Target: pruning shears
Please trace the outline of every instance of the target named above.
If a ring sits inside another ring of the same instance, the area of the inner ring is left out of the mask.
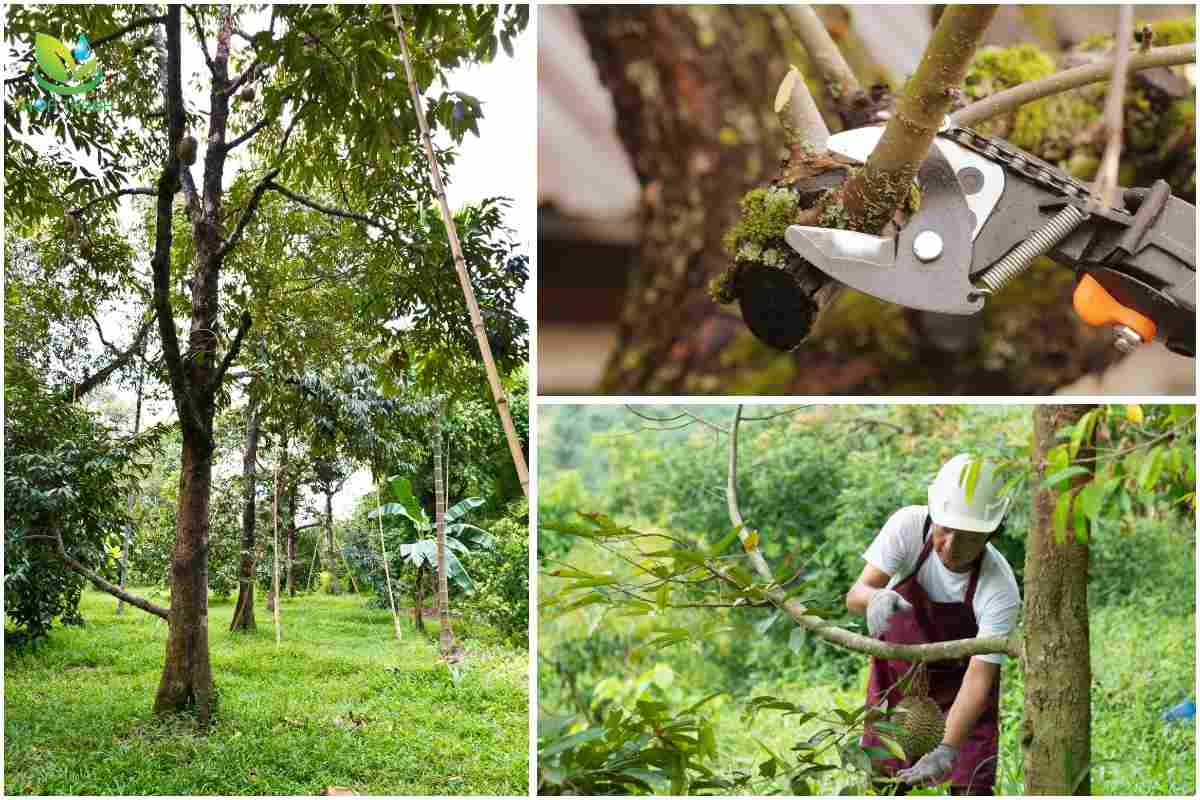
[[[1087,324],[1113,326],[1118,348],[1127,351],[1158,337],[1172,352],[1195,357],[1196,207],[1172,195],[1166,181],[1122,191],[1122,209],[1099,204],[1088,186],[1018,147],[950,123],[947,117],[916,177],[921,191],[921,205],[896,236],[885,237],[828,228],[789,226],[784,235],[789,246],[816,268],[840,282],[872,296],[915,309],[965,315],[980,313],[988,299],[1028,268],[1042,254],[1075,271],[1078,279],[1073,299],[1074,309]],[[882,125],[844,131],[829,138],[827,149],[864,163],[883,135]]]

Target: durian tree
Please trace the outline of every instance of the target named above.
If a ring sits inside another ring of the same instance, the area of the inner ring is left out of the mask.
[[[357,233],[360,252],[371,254],[359,291],[404,292],[438,310],[450,294],[421,255],[425,244],[406,232],[416,210],[425,207],[430,195],[418,159],[417,116],[398,73],[400,48],[394,28],[379,6],[266,6],[18,5],[5,9],[17,72],[6,76],[6,222],[44,239],[65,239],[74,224],[121,239],[112,208],[124,198],[150,197],[153,210],[147,238],[130,248],[150,274],[141,276],[141,292],[156,318],[166,374],[183,438],[170,609],[139,602],[169,622],[164,667],[153,708],[159,714],[192,709],[206,728],[217,704],[207,640],[207,583],[208,514],[215,446],[212,423],[230,372],[256,319],[243,287],[254,280],[254,265],[235,259],[263,203],[272,197],[343,221]],[[418,110],[457,141],[476,126],[480,104],[446,86],[448,70],[470,63],[486,63],[527,21],[528,7],[418,6],[405,10],[415,77],[428,98],[428,107]],[[46,33],[73,41],[79,32],[91,34],[91,47],[115,77],[102,90],[111,107],[97,110],[37,102],[38,90],[30,72],[35,34]],[[202,61],[197,95],[184,94],[184,42]],[[377,352],[389,349],[385,319],[363,316],[355,324],[375,328]],[[90,170],[78,167],[72,149],[98,154]],[[63,149],[38,147],[36,136],[54,137],[73,146]],[[448,164],[453,154],[444,150],[437,157]],[[411,279],[393,286],[397,273]]]
[[[541,613],[552,616],[593,604],[629,616],[673,608],[768,610],[761,632],[777,618],[791,619],[797,634],[854,654],[913,662],[913,669],[900,681],[906,696],[916,698],[893,709],[864,703],[854,710],[836,708],[826,716],[783,697],[761,696],[743,699],[751,724],[768,710],[796,716],[799,724],[821,718],[826,726],[787,754],[770,753],[760,767],[761,777],[787,776],[793,794],[812,794],[814,775],[833,768],[819,759],[819,750],[837,751],[843,768],[865,778],[872,774],[871,757],[915,759],[942,740],[944,720],[935,704],[927,702],[926,664],[997,652],[1013,657],[1024,677],[1022,745],[1026,794],[1089,794],[1091,686],[1087,593],[1089,539],[1101,518],[1130,511],[1137,502],[1162,497],[1195,515],[1195,409],[1191,406],[1135,406],[1041,405],[1032,407],[1034,439],[1021,453],[994,455],[1011,477],[1005,491],[1029,487],[1032,509],[1024,566],[1023,624],[1007,637],[977,638],[920,645],[889,644],[834,624],[840,598],[812,597],[805,586],[804,565],[792,575],[776,574],[763,555],[767,535],[743,518],[737,492],[739,430],[744,420],[764,421],[799,409],[766,415],[735,410],[727,426],[682,407],[671,415],[651,416],[631,407],[630,412],[668,430],[697,425],[728,439],[725,498],[732,530],[716,541],[699,542],[683,532],[638,530],[601,514],[582,513],[575,519],[542,519],[542,529],[591,540],[627,567],[634,577],[625,579],[564,564],[545,569],[556,589],[544,599]],[[587,736],[611,735],[614,741],[634,742],[645,729],[665,731],[660,740],[679,768],[675,794],[710,786],[735,794],[745,789],[712,769],[718,733],[699,712],[703,702],[680,712],[649,702],[637,704],[637,712],[612,714],[566,740],[550,738],[557,753],[566,750],[564,770],[619,789],[652,789],[637,778],[637,769],[659,769],[665,757],[656,750],[587,749]],[[684,645],[707,634],[704,626],[659,631],[640,647],[657,648]],[[882,741],[885,749],[863,750],[858,741],[868,726]],[[554,768],[542,777],[551,787],[569,786]]]

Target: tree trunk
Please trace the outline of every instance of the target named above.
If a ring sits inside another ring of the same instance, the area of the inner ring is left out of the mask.
[[[703,287],[728,264],[720,240],[738,216],[738,198],[750,188],[767,183],[783,152],[783,131],[773,111],[774,94],[789,65],[787,24],[780,10],[763,6],[578,6],[579,19],[603,83],[611,90],[617,111],[617,128],[643,185],[642,230],[614,353],[606,369],[602,392],[658,394],[720,393],[728,378],[704,366],[735,337],[752,337],[736,316],[713,303]],[[720,372],[736,372],[737,364]]]
[[[439,640],[439,650],[444,657],[454,651],[455,641],[450,621],[449,611],[445,527],[446,496],[442,463],[442,417],[444,413],[444,402],[438,401],[434,417],[432,443],[434,462],[436,530],[437,540],[437,592],[440,629]]]
[[[230,627],[231,631],[255,632],[256,628],[254,615],[255,559],[256,539],[255,534],[256,512],[256,479],[257,453],[260,425],[260,402],[252,396],[247,409],[247,428],[243,467],[244,498],[243,503],[241,548],[239,570],[239,593]]]
[[[126,588],[126,582],[130,547],[133,530],[131,522],[125,526],[123,538],[122,553],[119,569],[119,585],[123,592]],[[140,430],[140,422],[144,392],[144,370],[139,368],[139,373],[136,392],[135,421],[132,435],[136,436]],[[127,513],[132,514],[136,491],[131,491],[127,501]],[[123,599],[118,599],[116,614],[122,616],[124,603]]]
[[[202,726],[207,726],[215,706],[214,686],[208,648],[207,565],[212,464],[211,451],[203,441],[198,446],[185,431],[182,449],[181,470],[176,519],[176,536],[171,559],[171,600],[164,668],[156,696],[154,710],[157,715],[194,708]]]
[[[424,598],[424,593],[423,589],[424,583],[425,566],[423,564],[418,567],[414,590],[414,623],[417,630],[424,633],[425,629],[423,612]]]
[[[332,502],[332,492],[325,492],[325,508],[327,560],[325,565],[331,576],[329,594],[336,595],[340,593],[340,587],[337,574],[335,548],[333,537]]]
[[[1024,714],[1022,738],[1025,766],[1025,795],[1086,795],[1090,793],[1090,694],[1091,678],[1087,598],[1088,545],[1078,541],[1070,523],[1063,544],[1055,543],[1053,516],[1060,491],[1035,488],[1032,523],[1026,548],[1024,630]],[[1092,406],[1079,405],[1040,405],[1034,407],[1034,486],[1039,488],[1047,473],[1046,453],[1057,444],[1054,432],[1080,419]],[[1087,442],[1078,451],[1077,460],[1089,459],[1094,454]],[[1079,476],[1063,491],[1071,491],[1091,476]]]

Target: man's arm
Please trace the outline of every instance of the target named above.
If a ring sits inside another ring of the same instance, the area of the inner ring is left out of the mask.
[[[970,661],[961,687],[948,713],[945,734],[943,742],[956,747],[961,747],[966,741],[983,711],[992,687],[998,679],[1001,666],[974,656]]]
[[[860,576],[846,596],[846,606],[851,613],[858,615],[864,614],[871,598],[878,590],[885,588],[890,579],[889,575],[867,562]]]

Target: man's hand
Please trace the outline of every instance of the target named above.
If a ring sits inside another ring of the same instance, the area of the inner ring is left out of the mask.
[[[893,615],[901,611],[911,611],[913,606],[898,593],[889,589],[879,589],[872,595],[868,604],[866,615],[869,633],[873,637],[879,637],[886,633]]]
[[[943,743],[938,745],[935,749],[924,756],[912,767],[898,772],[896,777],[907,783],[915,785],[936,785],[944,782],[949,779],[954,763],[958,755],[960,748]]]

